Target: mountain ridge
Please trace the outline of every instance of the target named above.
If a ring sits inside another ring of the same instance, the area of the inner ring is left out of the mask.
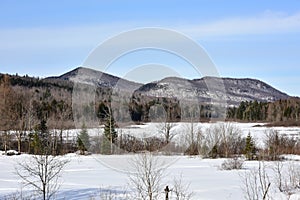
[[[98,87],[107,87],[109,88],[116,87],[122,90],[134,89],[141,86],[142,84],[131,81],[106,73],[96,70],[84,67],[78,67],[74,69],[59,76],[55,76],[44,78],[47,80],[56,79],[60,79],[77,83],[81,83],[90,84],[94,85]]]
[[[65,128],[74,127],[74,117],[79,117],[79,120],[89,122],[86,126],[93,127],[94,111],[101,122],[105,108],[112,106],[114,109],[114,117],[118,120],[141,122],[147,122],[153,117],[158,116],[165,112],[168,114],[168,120],[173,121],[187,120],[195,111],[200,119],[225,119],[226,109],[231,114],[226,117],[239,120],[249,120],[246,116],[252,116],[251,120],[265,120],[273,122],[284,120],[299,119],[300,114],[300,99],[292,100],[290,96],[257,79],[243,78],[245,79],[206,77],[191,80],[177,77],[168,77],[151,83],[143,84],[133,82],[95,70],[84,68],[77,68],[64,74],[54,77],[48,77],[43,79],[26,76],[10,75],[0,74],[0,90],[7,92],[5,96],[7,104],[0,103],[0,109],[7,115],[0,116],[0,120],[12,122],[19,117],[14,115],[19,112],[19,108],[25,109],[22,112],[32,115],[35,120],[46,118],[50,127],[57,127],[57,119],[62,119],[62,126]],[[73,101],[74,90],[77,84],[82,84],[82,92],[89,87],[87,84],[95,86],[95,96],[88,93],[80,93],[78,101]],[[85,98],[94,100],[94,104],[82,101]],[[244,102],[245,107],[239,107],[242,102]],[[263,116],[260,118],[252,118],[255,116]],[[12,119],[6,119],[10,114]],[[86,115],[87,119],[80,119]],[[15,128],[13,123],[10,128]],[[277,113],[276,117],[273,113]],[[163,108],[164,112],[160,109]],[[74,110],[80,114],[74,112]]]
[[[217,77],[208,76],[195,79],[189,79],[178,77],[168,77],[152,82],[144,84],[131,81],[103,72],[84,67],[78,67],[59,76],[53,76],[42,79],[42,81],[55,83],[62,82],[65,84],[70,82],[75,83],[80,83],[91,84],[97,87],[102,87],[135,93],[139,93],[146,96],[176,98],[180,99],[183,98],[191,98],[199,100],[200,102],[209,103],[219,98],[226,101],[227,104],[236,106],[243,101],[273,102],[280,99],[286,99],[290,97],[289,95],[258,79],[250,78]]]
[[[196,98],[201,101],[201,100],[210,99],[215,95],[214,100],[221,99],[225,100],[231,105],[238,105],[242,101],[255,101],[272,102],[281,99],[286,99],[291,97],[285,93],[280,91],[268,84],[264,82],[257,79],[249,78],[236,78],[208,77],[203,77],[199,79],[186,79],[177,77],[173,78],[168,77],[158,81],[146,84],[139,88],[138,92],[148,96],[165,97],[171,97],[184,98],[182,97]]]

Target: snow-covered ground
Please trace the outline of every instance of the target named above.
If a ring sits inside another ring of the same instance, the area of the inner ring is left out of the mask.
[[[104,165],[102,162],[107,163],[107,159],[113,162],[117,163],[123,167],[133,155],[125,155],[105,156],[101,155],[79,156],[72,154],[66,155],[70,161],[63,172],[61,179],[62,183],[60,190],[55,199],[93,199],[91,198],[100,199],[102,193],[112,194],[121,197],[126,193],[130,194],[131,190],[127,171],[119,171]],[[219,170],[224,159],[200,159],[199,157],[173,156],[170,166],[166,167],[166,175],[162,181],[162,187],[169,185],[172,189],[172,181],[173,177],[179,177],[182,175],[184,184],[190,184],[190,189],[193,193],[193,199],[202,200],[218,199],[216,200],[226,199],[230,200],[235,199],[243,199],[245,194],[242,189],[243,187],[243,180],[241,177],[244,173],[258,166],[258,161],[246,161],[242,170],[230,170],[232,171]],[[0,156],[0,165],[1,169],[0,174],[0,199],[16,191],[26,193],[26,188],[23,188],[19,178],[15,173],[15,167],[20,160],[28,159],[29,155],[22,155],[20,156]],[[282,197],[276,191],[272,191],[271,195],[276,199],[287,199]],[[290,199],[300,199],[300,194],[296,195],[292,195]],[[170,158],[162,155],[161,159],[169,160]],[[172,192],[170,200],[175,196]],[[271,162],[266,165],[272,166]]]
[[[132,193],[132,188],[129,183],[128,173],[131,169],[127,162],[132,160],[133,155],[110,155],[112,156],[99,155],[79,156],[75,154],[69,154],[64,157],[70,160],[63,172],[61,177],[62,183],[61,187],[55,199],[101,199],[101,195],[106,194],[114,194],[120,198],[126,194]],[[167,184],[172,189],[172,181],[174,177],[179,177],[182,173],[183,181],[186,185],[190,183],[190,189],[193,193],[193,199],[197,200],[224,199],[243,199],[245,194],[243,190],[243,174],[252,170],[258,167],[258,161],[246,161],[242,170],[230,170],[232,171],[219,170],[225,159],[202,159],[199,157],[175,156],[160,156],[168,165],[162,167],[166,168],[165,176],[161,183],[162,185],[161,193]],[[10,156],[0,155],[0,199],[5,199],[6,195],[11,195],[16,192],[21,192],[26,193],[26,189],[22,185],[20,179],[16,174],[15,168],[18,162],[29,159],[30,155],[23,154],[19,156]],[[129,133],[136,136],[156,135],[159,125],[154,123],[150,123],[143,125],[135,126],[130,128],[122,129],[122,133]],[[259,140],[264,137],[264,131],[268,128],[262,127],[252,127],[257,124],[245,123],[232,123],[242,130],[243,135],[250,133]],[[300,137],[300,127],[276,127],[272,129],[278,130],[280,134],[285,134]],[[275,189],[269,192],[274,199],[282,200],[287,199]],[[298,166],[300,165],[300,156],[286,155],[287,158],[291,160]],[[178,123],[173,130],[180,133],[182,129],[187,127],[188,123]],[[197,124],[203,131],[211,125],[210,123],[201,123]],[[101,133],[101,129],[90,129],[89,134],[94,135]],[[290,200],[299,200],[300,196],[299,192],[290,196]],[[72,135],[76,135],[80,130],[69,130],[68,134]],[[272,186],[275,182],[273,174],[270,178]],[[267,162],[267,166],[271,166],[275,163]],[[286,161],[283,163],[287,166],[291,161]],[[170,200],[175,197],[172,192]],[[271,174],[275,172],[269,170]]]
[[[247,123],[229,122],[225,122],[241,130],[242,135],[245,136],[249,133],[255,138],[258,145],[261,145],[265,136],[265,132],[270,129],[275,130],[280,134],[287,135],[295,138],[300,139],[300,127],[264,127],[262,123]],[[132,125],[125,127],[121,128],[117,128],[118,134],[126,134],[134,136],[138,138],[142,138],[154,136],[158,137],[162,137],[161,131],[164,123],[145,123],[140,125]],[[171,134],[175,133],[174,141],[181,142],[183,137],[191,126],[190,123],[184,122],[172,123]],[[81,129],[72,129],[68,130],[63,130],[63,136],[65,140],[75,141],[78,134],[80,133]],[[204,132],[211,127],[224,122],[218,122],[216,123],[193,123],[194,130],[198,129]],[[87,129],[88,133],[91,137],[94,136],[96,137],[102,135],[104,131],[104,127],[103,125],[97,128]],[[52,130],[51,133],[56,135],[60,134],[60,130]],[[14,134],[14,131],[11,131],[11,134]]]
[[[262,123],[249,123],[227,122],[231,125],[236,127],[242,131],[242,135],[246,137],[249,132],[255,138],[259,141],[261,139],[265,137],[265,131],[272,129],[279,132],[277,133],[291,136],[296,138],[300,138],[300,127],[264,127]],[[117,128],[118,134],[127,134],[142,138],[145,137],[157,136],[161,136],[159,132],[163,126],[163,123],[145,123],[141,125],[133,125],[123,128]],[[176,123],[173,123],[173,127],[170,132],[176,132],[176,137],[180,137],[181,135],[186,133],[188,128],[190,127],[190,123],[184,122],[180,122]],[[200,128],[203,132],[213,126],[224,122],[218,122],[216,123],[193,123],[194,129]],[[63,131],[63,135],[66,137],[67,136],[71,139],[79,134],[80,129],[72,129]],[[103,134],[103,126],[98,128],[88,129],[89,136],[97,136]],[[57,133],[59,132],[57,129]]]

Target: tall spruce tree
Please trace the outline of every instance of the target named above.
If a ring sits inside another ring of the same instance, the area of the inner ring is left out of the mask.
[[[33,144],[32,142],[34,152],[32,153],[37,154],[43,154],[47,155],[51,153],[51,138],[48,129],[46,120],[42,119],[38,125],[36,127],[33,139]]]
[[[113,154],[114,152],[114,144],[117,140],[118,135],[117,134],[116,128],[116,124],[114,119],[111,113],[111,111],[108,116],[107,114],[104,130],[104,134],[102,146],[102,153],[105,154]]]
[[[255,146],[252,136],[250,134],[249,132],[246,138],[245,151],[244,149],[245,153],[245,154],[248,160],[253,160],[253,157],[255,153]]]
[[[77,137],[77,144],[78,150],[79,150],[81,155],[84,155],[87,150],[89,149],[90,145],[89,137],[86,126],[84,125],[86,124],[83,124],[80,132],[78,136]]]

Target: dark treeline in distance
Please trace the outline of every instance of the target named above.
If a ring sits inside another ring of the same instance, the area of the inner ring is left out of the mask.
[[[299,125],[300,109],[300,99],[295,97],[284,100],[280,100],[273,102],[259,102],[255,101],[245,102],[241,102],[239,106],[235,107],[229,108],[227,114],[227,118],[233,120],[237,121],[250,122],[269,122],[274,124],[283,125]]]

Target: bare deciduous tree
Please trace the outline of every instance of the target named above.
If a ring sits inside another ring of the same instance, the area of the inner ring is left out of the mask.
[[[263,200],[270,199],[269,192],[271,184],[269,177],[267,173],[266,166],[264,162],[259,162],[259,167],[250,171],[240,175],[243,183],[242,188],[245,194],[245,199],[250,200],[256,200],[261,199]]]
[[[185,132],[186,130],[185,137],[185,142],[187,146],[187,149],[185,153],[189,154],[190,155],[196,155],[200,154],[200,150],[202,145],[203,139],[203,135],[200,127],[195,125],[192,121],[187,125],[186,124]]]
[[[2,80],[0,80],[0,114],[1,112],[0,121],[0,128],[2,132],[1,139],[3,140],[2,145],[5,152],[5,154],[7,154],[7,150],[9,150],[11,141],[11,135],[9,131],[14,129],[15,124],[16,120],[15,109],[15,101],[16,99],[14,97],[15,93],[11,86],[9,75],[3,75]]]
[[[265,138],[264,142],[267,150],[267,159],[274,160],[278,160],[280,152],[280,137],[278,133],[278,131],[271,129],[265,131]]]
[[[173,186],[172,191],[175,195],[175,199],[178,200],[190,200],[192,198],[193,194],[193,192],[189,192],[189,190],[190,184],[185,183],[184,184],[182,175],[181,173],[180,177],[176,178],[176,176],[173,180]]]
[[[240,131],[237,127],[230,123],[220,123],[218,126],[219,133],[221,136],[221,140],[224,150],[224,156],[227,158],[236,152],[234,150],[236,146],[234,142],[237,141],[238,141],[238,137],[240,137]]]
[[[299,165],[295,165],[293,162],[285,163],[282,161],[275,161],[273,166],[272,169],[274,171],[275,175],[274,177],[276,186],[280,192],[284,193],[288,198],[289,199],[291,195],[299,191],[300,189],[300,169]]]
[[[137,155],[132,159],[131,164],[134,171],[134,172],[129,174],[130,183],[131,183],[136,190],[137,194],[137,198],[145,200],[154,200],[159,198],[159,195],[162,190],[162,179],[164,175],[165,170],[166,169],[162,167],[166,164],[156,156],[150,153],[143,153],[138,155]]]
[[[245,193],[245,199],[249,200],[266,199],[272,199],[271,195],[269,194],[271,190],[280,192],[283,195],[289,200],[292,196],[292,195],[300,191],[300,166],[292,162],[288,163],[281,161],[272,162],[268,168],[261,160],[259,163],[259,167],[248,172],[246,172],[241,176],[243,183],[243,189]],[[268,178],[272,176],[272,179]]]
[[[169,144],[174,137],[175,137],[177,133],[175,131],[171,131],[176,125],[175,123],[167,122],[167,121],[163,123],[159,123],[157,126],[158,131],[163,135],[164,139],[166,144]]]
[[[214,149],[217,150],[217,148],[220,144],[221,138],[221,136],[218,131],[217,127],[214,125],[211,126],[205,130],[205,140],[204,138],[205,143],[205,147],[206,147],[204,152],[203,153],[205,157],[208,156],[215,158],[217,153],[218,152],[214,152]]]
[[[58,180],[63,169],[69,161],[59,157],[57,157],[46,154],[43,155],[34,155],[24,162],[20,162],[16,168],[17,175],[23,180],[25,185],[33,188],[37,192],[41,195],[43,200],[47,200],[52,199],[54,195],[58,190],[60,185],[58,182]]]
[[[242,149],[241,145],[242,141],[241,132],[238,127],[237,127],[231,123],[218,123],[212,125],[206,130],[205,139],[206,146],[209,152],[211,157],[216,157],[217,155],[228,158],[228,157],[232,157],[234,154],[238,154],[242,153]]]

